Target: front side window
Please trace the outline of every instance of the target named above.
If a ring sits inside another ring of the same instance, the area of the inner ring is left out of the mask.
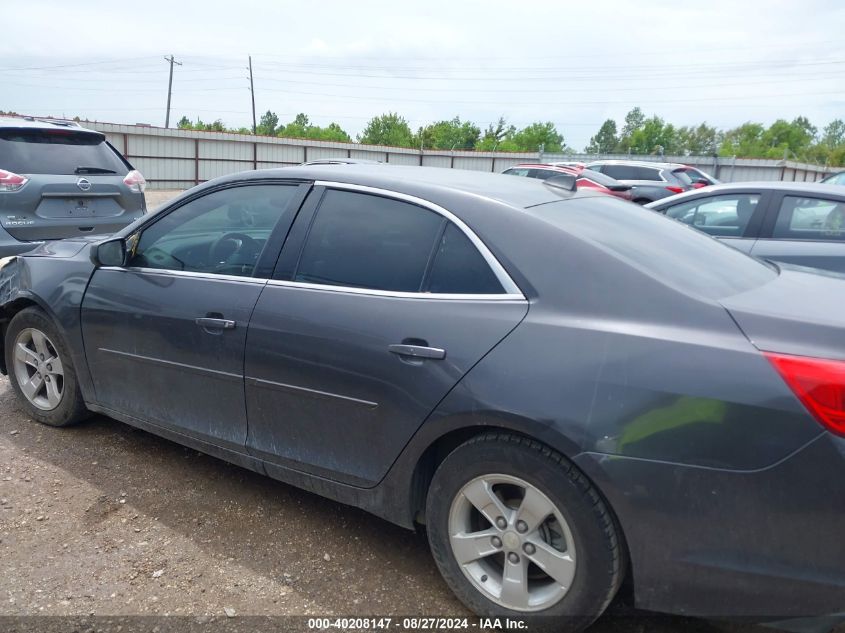
[[[129,266],[136,267],[245,276],[252,276],[259,257],[273,229],[279,221],[297,190],[297,186],[279,185],[256,185],[234,187],[210,193],[179,207],[130,239]]]
[[[845,201],[793,196],[785,196],[780,207],[773,233],[774,238],[802,240],[832,240],[836,241],[845,240]]]
[[[760,198],[759,194],[733,194],[729,195],[701,198],[675,205],[667,209],[666,215],[714,236],[731,237],[742,237],[756,209]]]
[[[425,272],[444,219],[440,215],[416,205],[388,198],[356,192],[329,190],[325,195],[314,219],[300,258],[295,280],[301,282],[403,292],[420,292]]]

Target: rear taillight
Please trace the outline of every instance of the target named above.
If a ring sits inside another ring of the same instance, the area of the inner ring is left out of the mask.
[[[669,186],[664,187],[668,190],[674,193],[682,193],[686,190],[682,187],[681,187],[669,185]]]
[[[126,184],[132,192],[140,193],[144,191],[147,183],[142,174],[136,170],[132,170],[127,174],[123,180],[124,184]]]
[[[26,177],[4,170],[0,169],[0,192],[13,192],[22,188],[28,181]]]
[[[769,353],[763,353],[799,399],[815,418],[824,426],[835,433],[845,436],[845,362],[807,357]]]

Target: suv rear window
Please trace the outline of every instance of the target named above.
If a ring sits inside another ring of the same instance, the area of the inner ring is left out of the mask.
[[[606,164],[602,166],[601,172],[617,180],[659,181],[661,182],[660,169],[656,168],[627,165]]]
[[[125,163],[107,143],[102,135],[89,132],[61,129],[7,129],[0,129],[0,168],[19,174],[50,174],[73,175],[79,167],[96,168],[112,171],[121,176],[127,175],[129,169]]]

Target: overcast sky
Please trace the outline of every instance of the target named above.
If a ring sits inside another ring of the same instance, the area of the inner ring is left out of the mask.
[[[275,110],[284,123],[303,111],[318,125],[336,121],[354,136],[372,115],[397,110],[414,128],[431,121],[458,116],[484,127],[502,115],[519,127],[536,120],[553,121],[569,145],[582,150],[606,117],[620,121],[633,105],[678,125],[706,122],[726,128],[750,120],[765,122],[804,115],[820,128],[834,118],[845,118],[845,2],[813,0],[658,2],[652,0],[584,2],[469,0],[386,1],[372,0],[302,2],[242,0],[236,2],[149,0],[143,2],[34,0],[17,6],[0,39],[0,109],[30,114],[76,116],[110,122],[164,124],[168,66],[162,56],[172,53],[184,64],[175,68],[171,124],[184,115],[205,120],[220,118],[230,127],[251,126],[246,56],[253,55],[257,111]]]

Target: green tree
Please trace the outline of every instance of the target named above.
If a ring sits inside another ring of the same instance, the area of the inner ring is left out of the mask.
[[[291,122],[277,129],[277,136],[289,138],[298,138],[316,140],[342,142],[351,142],[351,138],[349,134],[342,129],[338,124],[333,122],[326,127],[322,127],[311,124],[309,117],[303,113],[299,113]]]
[[[536,122],[529,125],[513,134],[511,139],[516,146],[518,151],[532,152],[537,151],[541,145],[544,152],[555,153],[563,151],[564,147],[564,136],[558,132],[553,122]]]
[[[640,127],[634,130],[629,137],[628,148],[633,154],[675,154],[678,150],[678,141],[676,130],[672,124],[667,124],[657,115],[644,120]]]
[[[277,132],[279,123],[279,116],[273,112],[269,110],[264,114],[262,115],[256,129],[256,133],[260,135],[275,136]]]
[[[677,139],[677,150],[679,154],[696,155],[711,155],[717,152],[721,141],[720,135],[717,129],[704,123],[702,123],[697,126],[683,126],[677,129],[676,137]]]
[[[597,134],[590,139],[590,143],[584,151],[592,154],[608,154],[616,152],[619,142],[619,138],[617,132],[617,126],[615,121],[611,119],[607,119],[598,130]]]
[[[781,119],[776,120],[765,132],[762,138],[763,142],[767,147],[766,156],[773,158],[780,158],[785,155],[796,157],[802,156],[808,151],[816,136],[818,130],[804,117],[798,117],[791,122]]]
[[[414,147],[422,147],[428,149],[473,149],[479,141],[481,132],[477,126],[468,121],[462,122],[457,115],[454,119],[439,121],[419,129],[414,141]]]
[[[486,129],[481,139],[476,145],[476,150],[487,151],[518,151],[518,149],[511,139],[516,132],[515,126],[508,124],[504,117],[500,117],[495,124],[491,123]]]
[[[631,144],[631,139],[634,133],[642,128],[645,122],[645,115],[639,107],[635,107],[627,113],[625,117],[625,123],[620,134],[619,147],[619,151],[629,151]]]
[[[194,129],[191,120],[186,116],[182,116],[180,120],[178,121],[177,126],[178,129]]]
[[[831,148],[834,148],[845,144],[845,122],[841,119],[836,119],[823,128],[821,143]]]
[[[766,130],[764,126],[759,123],[747,122],[737,127],[726,131],[719,152],[720,156],[754,157],[765,157],[767,149],[763,137]]]
[[[414,143],[414,136],[406,120],[397,113],[390,112],[373,118],[367,123],[363,132],[358,135],[358,142],[365,144],[371,144],[401,147],[412,147]]]

